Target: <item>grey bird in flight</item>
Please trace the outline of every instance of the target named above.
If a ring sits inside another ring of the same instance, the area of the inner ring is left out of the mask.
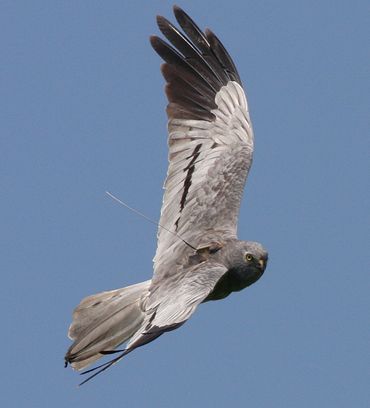
[[[253,146],[253,131],[246,98],[238,72],[230,56],[215,34],[207,29],[203,32],[183,10],[174,5],[174,13],[183,33],[162,16],[157,17],[158,27],[169,43],[156,36],[150,38],[152,47],[165,62],[161,67],[166,83],[168,126],[169,164],[159,225],[157,250],[154,260],[154,272],[151,280],[123,288],[92,295],[82,300],[75,310],[68,335],[74,341],[66,353],[65,362],[77,370],[83,370],[104,355],[119,353],[113,360],[82,373],[91,375],[82,384],[120,360],[131,351],[184,324],[202,302],[223,299],[232,292],[239,291],[256,282],[265,271],[268,255],[260,243],[237,240],[237,222],[244,185],[252,162]],[[126,346],[121,350],[115,349],[124,342]]]

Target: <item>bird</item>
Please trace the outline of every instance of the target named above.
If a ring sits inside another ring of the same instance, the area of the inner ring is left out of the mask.
[[[268,259],[268,251],[258,242],[238,240],[237,226],[241,200],[246,180],[251,166],[254,147],[254,135],[246,95],[234,62],[216,35],[209,29],[202,31],[185,11],[174,5],[173,12],[180,29],[162,16],[157,16],[157,24],[166,41],[158,36],[150,36],[151,46],[162,59],[161,71],[166,82],[169,162],[157,235],[157,248],[153,263],[153,275],[151,279],[129,286],[88,296],[75,308],[68,335],[73,342],[65,356],[65,365],[90,375],[81,385],[119,361],[130,352],[183,325],[192,315],[201,303],[222,299],[255,283],[264,273]],[[112,360],[91,369],[85,369],[103,356],[118,353]],[[116,349],[124,343],[124,348]]]

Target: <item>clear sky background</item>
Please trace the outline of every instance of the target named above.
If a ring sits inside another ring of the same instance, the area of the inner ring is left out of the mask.
[[[167,164],[165,100],[159,67],[160,60],[151,49],[147,37],[156,32],[155,14],[173,18],[171,1],[2,1],[0,7],[1,76],[0,165],[1,197],[0,205],[1,263],[2,357],[0,405],[4,407],[254,407],[369,407],[369,336],[370,289],[368,244],[369,168],[366,162],[369,150],[369,11],[365,1],[183,1],[179,3],[201,27],[210,27],[217,33],[234,58],[247,91],[255,133],[255,158],[242,205],[239,226],[240,238],[261,241],[268,249],[271,257],[263,279],[250,288],[223,301],[203,305],[185,326],[130,354],[126,359],[82,388],[76,388],[82,377],[63,366],[63,356],[70,342],[66,335],[74,306],[86,295],[150,279],[156,244],[156,227],[124,209],[104,194],[107,189],[154,219],[158,219]]]

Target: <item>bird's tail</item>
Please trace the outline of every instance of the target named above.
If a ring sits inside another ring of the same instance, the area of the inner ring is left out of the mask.
[[[150,285],[151,280],[120,289],[104,292],[87,297],[81,301],[73,313],[73,320],[69,330],[68,335],[74,342],[68,350],[65,357],[66,364],[70,363],[74,369],[80,370],[83,369],[103,356],[105,352],[114,350],[117,346],[125,342],[138,330],[144,319],[144,314],[140,306],[142,297],[146,294]]]

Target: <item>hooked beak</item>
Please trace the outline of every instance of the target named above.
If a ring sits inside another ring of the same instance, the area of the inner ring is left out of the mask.
[[[258,262],[261,270],[264,270],[265,268],[266,263],[265,259],[261,258]]]

